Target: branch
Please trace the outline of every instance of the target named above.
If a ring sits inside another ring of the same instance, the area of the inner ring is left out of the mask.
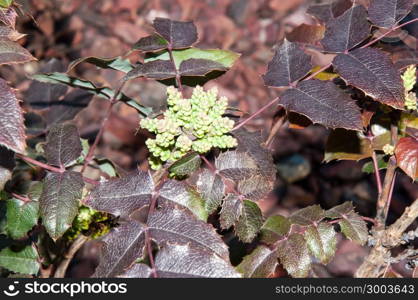
[[[382,192],[382,184],[379,167],[378,165],[378,161],[376,156],[376,152],[374,150],[372,154],[372,159],[375,172],[376,183],[378,191],[378,196],[379,198]]]
[[[382,191],[379,195],[376,208],[376,217],[379,223],[385,224],[386,218],[385,214],[386,208],[392,197],[392,193],[393,191],[392,187],[395,176],[396,169],[397,167],[395,158],[391,157],[389,160],[384,181],[383,184]]]
[[[354,277],[371,278],[380,277],[391,256],[390,249],[400,245],[402,241],[402,236],[404,232],[418,217],[418,199],[417,199],[408,207],[407,207],[401,217],[393,224],[387,228],[377,228],[374,233],[373,236],[376,242],[374,247],[356,272]]]
[[[88,237],[81,234],[74,241],[69,248],[67,252],[64,256],[63,259],[58,266],[54,274],[54,278],[64,278],[67,269],[74,256],[81,247],[87,242],[89,238]]]

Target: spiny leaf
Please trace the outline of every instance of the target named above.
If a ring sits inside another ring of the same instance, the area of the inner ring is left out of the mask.
[[[32,227],[36,225],[38,220],[38,214],[39,206],[38,202],[31,201],[33,202],[26,203],[20,200],[14,198],[7,200],[7,223],[6,228],[9,236],[14,239],[19,239],[25,236],[28,231],[32,229]]]
[[[8,39],[15,42],[24,37],[26,35],[20,33],[14,29],[10,27],[6,26],[0,26],[0,39]]]
[[[147,223],[151,237],[160,244],[167,242],[188,243],[194,248],[198,248],[215,253],[225,260],[229,259],[229,253],[227,247],[211,225],[197,219],[187,210],[183,208],[176,208],[164,206],[148,216],[148,223]]]
[[[241,241],[248,243],[252,241],[257,235],[260,229],[263,224],[263,220],[262,213],[260,209],[257,204],[253,202],[245,199],[242,203],[241,212],[240,216],[237,221],[234,229],[235,233]]]
[[[277,253],[274,251],[263,245],[260,245],[251,253],[249,255],[245,256],[243,260],[236,268],[238,272],[242,273],[245,278],[265,278],[271,276],[274,272],[278,264]]]
[[[302,226],[308,226],[318,222],[322,220],[325,216],[325,211],[319,206],[321,205],[313,205],[301,209],[295,212],[289,217],[289,221],[293,224],[296,224]]]
[[[340,227],[343,234],[349,239],[363,245],[367,242],[368,238],[368,231],[366,222],[355,212],[350,212],[344,216],[339,222]]]
[[[163,185],[159,191],[159,199],[158,197],[159,204],[165,203],[169,205],[172,204],[176,205],[180,205],[187,208],[199,219],[205,221],[207,220],[208,214],[205,208],[205,202],[197,192],[182,182],[170,180]]]
[[[166,243],[157,254],[155,260],[156,269],[158,277],[167,278],[234,278],[241,277],[239,273],[235,270],[229,262],[229,260],[225,260],[216,255],[198,248],[195,248],[188,244],[183,245]]]
[[[178,176],[188,176],[192,174],[194,172],[200,168],[201,162],[200,156],[197,152],[193,152],[186,155],[171,165],[168,169],[170,173],[175,175]]]
[[[114,96],[114,91],[107,87],[97,87],[96,85],[89,81],[69,76],[66,73],[54,72],[53,73],[37,74],[31,76],[32,79],[42,82],[47,83],[60,84],[64,84],[72,87],[79,88],[86,90],[100,97],[108,99],[112,99]],[[146,116],[151,113],[152,109],[141,105],[138,102],[122,93],[120,93],[117,99],[122,101],[136,109],[144,116]]]
[[[68,65],[67,73],[81,63],[86,62],[94,65],[100,68],[105,69],[111,69],[127,73],[133,69],[133,67],[127,59],[123,59],[120,57],[106,58],[102,58],[93,56],[89,56],[89,57],[80,58],[70,63],[69,67]]]
[[[60,100],[60,97],[64,96],[67,91],[68,87],[62,84],[47,83],[36,81],[32,81],[31,84],[25,94],[25,102],[29,103],[32,108],[37,109],[45,109],[49,108],[52,103],[55,103]],[[41,67],[39,71],[40,73],[63,72],[65,68],[61,61],[56,59],[50,59],[46,64]]]
[[[342,204],[334,207],[330,209],[325,212],[325,216],[328,218],[336,219],[337,218],[341,218],[342,216],[354,211],[354,208],[351,201],[347,201]]]
[[[26,146],[25,137],[25,133],[22,110],[16,97],[15,91],[8,86],[5,80],[0,78],[0,107],[2,108],[0,111],[0,144],[13,151],[19,153],[24,153]]]
[[[308,273],[311,266],[311,261],[307,244],[304,238],[301,234],[296,233],[292,234],[286,239],[278,243],[277,253],[281,263],[288,273],[293,277],[306,277]]]
[[[45,118],[48,126],[74,119],[75,116],[82,110],[87,107],[94,95],[84,90],[74,90],[66,95],[62,100],[50,103],[50,106]]]
[[[288,219],[280,215],[270,217],[266,220],[261,228],[260,232],[261,236],[261,241],[268,244],[272,244],[290,232],[291,224]]]
[[[129,216],[134,211],[148,204],[154,188],[154,184],[150,175],[148,172],[138,171],[121,178],[113,178],[98,185],[92,190],[90,195],[86,202],[86,204],[96,210],[103,211],[110,213],[116,216]]]
[[[262,77],[266,86],[285,87],[305,76],[309,72],[312,67],[311,61],[311,57],[304,52],[296,43],[291,43],[286,38],[277,49],[272,60],[268,65],[267,73]]]
[[[180,64],[179,73],[183,76],[204,76],[213,71],[227,71],[229,68],[225,66],[218,62],[206,59],[201,59],[191,58],[186,60],[185,60]]]
[[[5,64],[23,63],[28,62],[33,60],[37,60],[28,51],[17,43],[12,41],[8,39],[4,38],[0,39],[0,65]]]
[[[145,243],[145,239],[144,226],[137,222],[132,220],[130,220],[113,229],[103,240],[104,243],[101,249],[99,263],[92,277],[97,277],[101,278],[106,277],[115,277],[121,274],[141,256]]]
[[[395,149],[395,153],[397,164],[406,174],[414,180],[418,178],[418,141],[411,137],[404,137],[399,140],[397,144]]]
[[[342,128],[355,130],[359,131],[362,130],[362,124],[360,110],[352,99],[331,82],[316,80],[309,80],[298,83],[297,87],[287,90],[282,96],[280,102],[286,109],[304,115],[314,122],[332,128]]]
[[[314,4],[308,7],[307,13],[315,17],[324,23],[328,23],[330,20],[340,16],[347,10],[352,7],[352,2],[349,0],[337,0],[335,1],[331,1],[331,3],[328,2],[320,4]]]
[[[307,243],[309,249],[314,256],[319,259],[320,263],[326,264],[332,259],[335,254],[337,241],[336,237],[336,233],[332,225],[325,223],[321,223],[317,226],[309,226],[305,232],[304,236]]]
[[[265,140],[259,131],[250,132],[243,128],[240,129],[235,131],[234,130],[233,134],[239,142],[238,144],[237,151],[244,152],[250,156],[256,163],[258,167],[258,172],[269,180],[274,181],[276,177],[276,168],[273,161],[272,153],[265,147],[264,142]]]
[[[55,166],[62,167],[66,167],[70,165],[75,162],[80,155],[82,150],[79,133],[77,127],[71,124],[57,124],[51,128],[47,136],[45,148],[45,153],[48,163]]]
[[[326,25],[326,29],[323,40],[320,42],[324,46],[324,50],[328,52],[343,52],[353,48],[367,38],[370,32],[370,26],[367,20],[367,10],[361,5],[354,6],[348,10],[342,15],[337,18],[330,20]]]
[[[238,191],[244,198],[255,201],[261,200],[264,197],[273,189],[274,182],[269,180],[266,176],[260,175],[256,175],[244,179],[239,181],[237,187]]]
[[[127,74],[124,78],[124,80],[127,80],[139,77],[145,77],[160,80],[176,77],[176,70],[172,62],[163,60],[152,60],[154,61],[147,62],[143,64],[140,64],[133,69],[129,72]]]
[[[68,228],[70,228],[74,218],[78,212],[79,201],[84,184],[81,174],[71,171],[67,171],[62,173],[48,173],[44,180],[44,187],[39,201],[40,205],[40,214],[42,218],[42,222],[50,236],[55,240],[62,236]]]
[[[337,129],[332,131],[328,137],[325,149],[324,160],[325,162],[329,162],[333,160],[352,160],[359,161],[359,160],[371,157],[373,153],[372,145],[369,139],[367,139],[358,132],[350,130],[341,129]]]
[[[340,54],[336,56],[332,64],[341,77],[349,84],[360,89],[375,100],[398,109],[404,109],[404,90],[401,78],[399,72],[392,63],[388,55],[380,50],[372,48],[366,48],[364,49],[356,49],[347,54]]]
[[[144,37],[139,40],[133,45],[132,49],[147,52],[153,52],[165,49],[167,48],[168,42],[163,38],[157,34],[152,35]]]
[[[205,202],[205,207],[208,214],[212,213],[220,206],[225,190],[225,186],[221,178],[218,174],[214,174],[210,171],[205,169],[200,173],[196,184],[198,192],[200,193]]]
[[[372,23],[377,26],[381,27],[388,28],[392,27],[402,20],[411,10],[414,4],[414,0],[372,0],[370,4],[368,9],[369,17]]]
[[[4,189],[5,184],[12,178],[12,172],[15,167],[15,161],[14,152],[11,151],[5,148],[0,146],[0,191]]]
[[[243,152],[231,151],[227,151],[222,153],[216,158],[215,163],[216,169],[224,176],[232,180],[236,181],[240,180],[256,174],[258,167],[253,159],[247,154]]]
[[[192,21],[187,22],[173,21],[169,19],[163,18],[155,18],[153,25],[157,33],[163,37],[170,45],[171,49],[176,49],[187,48],[193,45],[197,40],[197,29]]]
[[[30,274],[35,275],[39,272],[40,265],[38,261],[38,255],[36,251],[33,246],[27,246],[19,251],[14,251],[10,248],[5,248],[0,251],[0,266],[5,268],[13,272],[24,274]]]
[[[224,199],[222,204],[222,208],[220,214],[220,220],[221,228],[226,230],[233,226],[238,220],[241,215],[242,211],[242,202],[239,197],[235,194],[228,194]]]
[[[17,14],[14,8],[12,7],[11,7],[4,9],[0,9],[0,22],[1,22],[5,25],[14,29],[15,27],[16,20]],[[3,0],[7,2],[11,2],[11,0]]]

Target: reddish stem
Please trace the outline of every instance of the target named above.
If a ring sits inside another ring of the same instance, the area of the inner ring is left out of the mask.
[[[13,197],[18,199],[26,203],[31,202],[31,201],[28,197],[22,196],[12,192],[11,194]]]
[[[378,168],[378,163],[375,151],[373,151],[372,155],[372,159],[375,172],[376,182],[378,191],[378,195],[380,195],[382,192],[382,184],[379,167]]]
[[[65,168],[57,168],[44,163],[38,161],[26,156],[20,154],[16,154],[16,157],[21,159],[29,163],[42,168],[49,171],[59,173],[63,173],[65,170]]]

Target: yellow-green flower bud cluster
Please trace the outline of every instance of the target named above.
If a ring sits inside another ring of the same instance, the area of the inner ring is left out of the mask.
[[[416,66],[414,65],[410,65],[406,70],[402,76],[402,78],[405,90],[405,107],[409,110],[417,110],[417,97],[415,93],[412,90],[417,81],[416,72]]]
[[[382,149],[386,156],[387,155],[394,155],[395,147],[393,145],[389,144],[385,144]]]
[[[198,85],[194,90],[190,99],[183,98],[181,93],[175,88],[171,86],[167,88],[167,109],[164,113],[162,119],[143,119],[140,124],[142,128],[156,134],[155,139],[147,139],[146,144],[151,154],[149,161],[152,169],[159,169],[164,162],[172,162],[179,159],[190,151],[195,151],[199,153],[205,153],[209,151],[214,147],[224,149],[236,147],[237,143],[236,139],[227,134],[234,126],[234,121],[226,117],[223,117],[228,105],[228,101],[226,97],[218,97],[218,92],[216,88],[206,91]]]
[[[102,226],[97,226],[97,223],[108,221],[109,218],[107,214],[97,211],[85,206],[80,206],[78,214],[74,220],[71,228],[67,231],[66,236],[69,240],[73,240],[79,235],[84,232],[85,233],[90,230],[89,235],[93,238],[97,238],[109,232],[110,228],[108,225]],[[91,225],[95,225],[93,229]]]

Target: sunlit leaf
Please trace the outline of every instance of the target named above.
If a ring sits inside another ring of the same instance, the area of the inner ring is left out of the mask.
[[[397,164],[406,174],[414,180],[418,178],[418,142],[415,138],[409,137],[404,137],[399,140],[397,144],[395,149],[395,153]]]
[[[238,220],[241,215],[242,211],[242,202],[239,197],[235,194],[228,194],[224,199],[222,204],[222,208],[220,214],[220,220],[221,228],[224,229],[228,229],[234,225]]]
[[[0,251],[0,266],[5,268],[13,272],[24,274],[30,274],[35,275],[39,272],[40,265],[38,261],[38,255],[36,251],[33,246],[27,246],[22,249],[15,251],[10,248],[5,248]]]
[[[147,52],[152,52],[162,50],[166,48],[167,48],[168,42],[163,38],[157,34],[152,35],[144,37],[139,40],[133,45],[132,49]]]
[[[177,176],[188,176],[192,174],[194,172],[200,168],[201,162],[200,156],[197,152],[193,152],[186,155],[174,163],[169,167],[169,172]]]
[[[290,235],[287,239],[280,241],[278,245],[277,252],[280,262],[289,274],[293,277],[306,277],[308,273],[311,266],[311,261],[309,252],[306,241],[302,235],[297,233],[295,233]]]
[[[337,242],[336,233],[332,225],[325,223],[321,223],[317,226],[309,226],[305,232],[304,236],[307,242],[308,247],[311,252],[321,263],[326,264],[332,259],[335,254]]]
[[[368,9],[369,17],[372,23],[377,26],[387,28],[393,27],[395,25],[405,17],[411,10],[414,4],[414,0],[372,0],[370,4]]]
[[[85,63],[84,62],[92,64],[100,68],[105,69],[111,69],[127,73],[133,69],[133,67],[130,63],[129,60],[121,58],[122,57],[106,58],[102,58],[93,56],[89,56],[89,57],[80,58],[70,63],[69,67],[68,65],[67,73],[73,69],[81,63]]]
[[[277,253],[274,251],[263,245],[260,245],[251,253],[249,255],[245,256],[243,260],[236,268],[238,272],[242,273],[245,278],[265,278],[271,276],[274,272],[278,264]]]
[[[38,220],[38,212],[39,206],[38,202],[33,201],[26,203],[20,200],[14,198],[7,200],[7,223],[6,228],[9,236],[14,239],[19,239],[25,236],[28,231],[32,229],[32,227],[36,225]]]
[[[266,220],[261,228],[260,232],[261,236],[261,241],[268,244],[272,244],[281,238],[283,238],[290,230],[291,224],[288,219],[280,215],[270,217]]]
[[[247,154],[243,152],[231,151],[227,151],[222,153],[216,158],[215,163],[216,169],[224,176],[230,179],[235,181],[249,177],[257,173],[258,167],[253,159]]]
[[[296,211],[289,217],[289,221],[293,224],[297,224],[301,226],[308,226],[316,223],[322,220],[325,216],[325,211],[318,205],[312,205]]]
[[[343,234],[349,239],[363,245],[367,242],[368,238],[368,231],[366,222],[355,212],[350,212],[342,217],[342,218],[339,222],[340,227]]]
[[[264,197],[273,189],[274,182],[269,180],[266,176],[260,175],[256,175],[244,179],[239,181],[237,187],[238,191],[244,198],[255,201],[261,200]]]
[[[213,213],[220,205],[225,192],[225,186],[220,176],[216,174],[214,174],[210,171],[205,169],[200,173],[196,184],[198,192],[201,194],[205,202],[205,206],[206,210],[209,214]]]
[[[235,230],[234,228],[235,233],[241,241],[248,243],[252,241],[257,235],[260,229],[263,224],[263,220],[262,213],[260,209],[257,204],[249,200],[245,200],[242,202],[241,213],[235,225]]]
[[[4,38],[0,39],[0,65],[4,64],[25,63],[33,60],[37,60],[30,54],[30,52],[21,46],[19,44],[8,39]]]
[[[193,22],[189,21],[190,22],[173,21],[169,19],[163,18],[155,18],[153,25],[157,33],[163,37],[169,44],[172,49],[176,49],[185,48],[192,46],[197,40],[197,30]]]

